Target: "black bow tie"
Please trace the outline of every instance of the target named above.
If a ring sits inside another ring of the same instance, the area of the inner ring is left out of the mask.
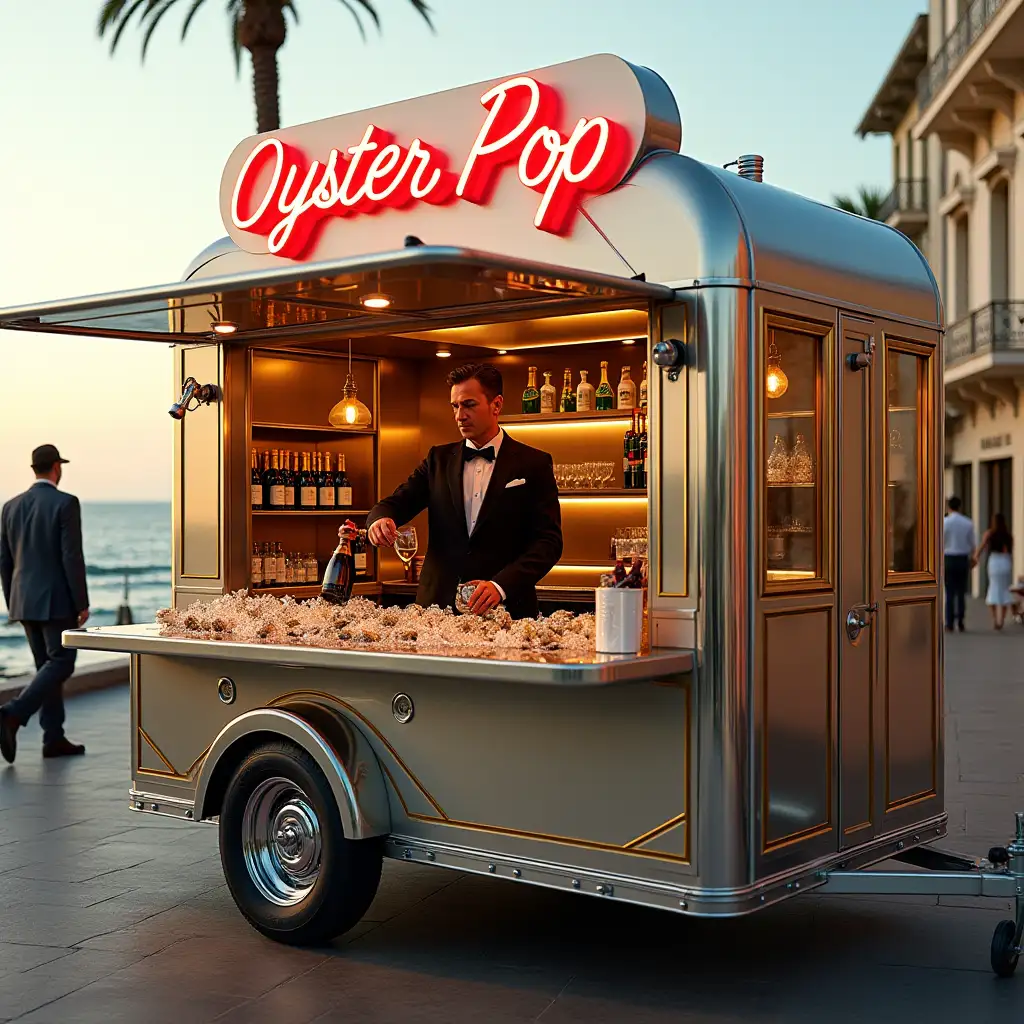
[[[482,458],[489,462],[494,462],[496,455],[494,447],[490,446],[479,449],[471,448],[467,445],[463,445],[463,463],[468,462],[478,457]]]

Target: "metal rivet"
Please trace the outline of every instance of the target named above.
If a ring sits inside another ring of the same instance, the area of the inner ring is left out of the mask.
[[[144,802],[140,800],[136,800],[138,801],[135,801],[135,808],[138,809],[144,809]]]
[[[428,851],[426,855],[427,859],[430,861],[434,861],[436,858],[434,853]]]
[[[916,835],[913,837],[913,841],[916,843],[920,842],[920,836]]]
[[[799,882],[795,882],[793,886],[794,890],[799,890],[800,888],[800,884]]]
[[[679,903],[679,907],[682,909],[687,909],[688,905],[686,900],[680,900]]]
[[[760,898],[760,903],[765,903],[767,898],[763,895],[761,895]]]
[[[901,851],[904,847],[904,843],[902,840],[897,843],[897,849]]]
[[[192,810],[187,810],[185,814],[185,817],[190,820],[193,819],[194,815]]]
[[[581,885],[580,879],[572,879],[572,887],[575,889],[579,889]]]
[[[150,804],[148,808],[152,811],[159,811],[160,809],[160,805],[158,804]]]
[[[392,711],[395,718],[400,724],[405,724],[412,720],[414,716],[414,706],[411,697],[404,693],[398,693],[393,697],[392,706]]]
[[[408,848],[404,850],[403,855],[404,859],[411,859],[412,855],[412,851]]]
[[[222,677],[218,680],[217,687],[217,693],[220,700],[226,704],[232,704],[236,698],[236,688],[233,680],[228,677]]]
[[[791,891],[794,887],[792,882],[791,882],[787,884],[786,888]]]
[[[519,878],[521,877],[521,873],[520,869],[514,869],[512,873],[514,878]]]
[[[488,864],[488,872],[491,873],[495,873],[496,871],[496,866],[493,864]]]

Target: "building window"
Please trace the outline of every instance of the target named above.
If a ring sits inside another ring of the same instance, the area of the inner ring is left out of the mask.
[[[1010,242],[1009,205],[1009,189],[1008,182],[1004,177],[991,189],[990,204],[990,235],[991,301],[1002,302],[1009,299],[1009,246]]]
[[[953,465],[953,485],[952,494],[948,497],[957,496],[962,502],[961,512],[968,518],[972,517],[973,501],[973,467],[971,463]]]
[[[966,213],[954,220],[953,225],[954,242],[951,253],[953,262],[952,275],[954,288],[953,295],[954,319],[960,320],[971,312],[970,301],[969,234],[969,217]]]

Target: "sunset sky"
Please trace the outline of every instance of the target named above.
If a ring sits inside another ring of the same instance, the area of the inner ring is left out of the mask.
[[[302,122],[607,51],[658,71],[673,89],[684,118],[683,151],[720,165],[747,151],[765,155],[767,180],[824,201],[863,184],[891,186],[889,140],[857,140],[856,126],[920,9],[923,0],[866,0],[853,4],[800,0],[733,0],[712,4],[678,0],[517,0],[512,4],[467,0],[431,0],[438,34],[432,35],[405,0],[377,0],[385,34],[362,43],[342,3],[296,0],[302,20],[280,55],[283,122]],[[94,30],[100,0],[35,0],[31,3],[0,4],[0,132],[1,306],[177,280],[194,255],[223,233],[216,204],[221,168],[236,142],[256,130],[247,58],[240,79],[235,76],[222,0],[210,0],[194,21],[185,45],[178,42],[187,2],[166,15],[140,67],[138,34],[128,32],[113,60]],[[0,501],[30,483],[29,453],[36,444],[54,442],[69,460],[64,485],[85,500],[167,499],[171,488],[170,352],[163,344],[70,340],[0,331],[5,390],[0,406]]]

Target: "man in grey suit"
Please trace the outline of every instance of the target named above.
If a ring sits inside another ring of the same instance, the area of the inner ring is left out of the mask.
[[[32,452],[32,467],[37,480],[30,489],[7,502],[0,513],[0,579],[11,622],[22,622],[38,670],[30,684],[17,697],[0,708],[0,753],[9,764],[15,760],[17,731],[38,711],[43,732],[43,756],[48,758],[81,755],[86,751],[83,745],[71,743],[64,734],[65,715],[62,688],[65,681],[72,675],[77,651],[63,648],[61,640],[63,630],[82,626],[90,615],[83,553],[80,503],[76,497],[58,491],[64,460],[54,445],[42,445]]]

